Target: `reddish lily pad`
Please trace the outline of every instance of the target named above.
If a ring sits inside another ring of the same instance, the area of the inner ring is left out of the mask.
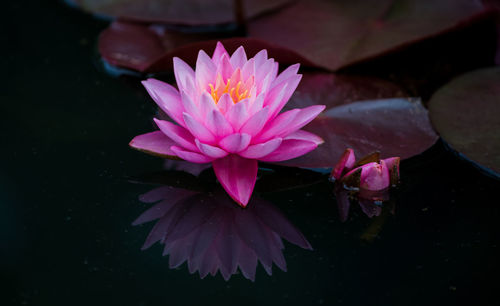
[[[490,15],[479,0],[381,0],[371,4],[365,0],[335,1],[316,0],[300,1],[274,14],[264,16],[248,24],[248,32],[249,36],[273,43],[297,52],[305,58],[317,65],[331,70],[335,70],[400,48],[423,39],[441,34],[487,16]]]
[[[123,0],[73,0],[71,1],[85,10],[102,16],[117,17],[121,19],[141,22],[173,24],[194,26],[205,25],[214,25],[235,22],[235,8],[237,1],[233,0]],[[290,0],[248,0],[242,2],[244,15],[247,19],[275,10],[287,4]]]
[[[178,47],[182,46],[205,39],[213,38],[217,35],[209,33],[182,33],[175,31],[169,30],[162,26],[137,24],[117,21],[113,23],[100,34],[98,45],[99,51],[101,55],[106,61],[112,65],[131,69],[143,72],[151,70],[150,66],[157,60],[168,56],[170,60],[169,66],[163,68],[162,70],[171,70],[171,58],[176,55],[169,56],[170,52]]]
[[[419,100],[403,98],[396,98],[367,101],[359,101],[332,107],[324,112],[304,129],[318,135],[326,141],[315,150],[299,158],[283,163],[287,165],[312,168],[330,168],[334,166],[346,148],[351,148],[360,156],[366,155],[374,151],[381,151],[381,158],[398,156],[404,159],[421,153],[434,144],[438,138],[430,123],[427,112]]]
[[[454,79],[434,94],[429,103],[429,110],[432,123],[443,139],[464,158],[473,162],[480,168],[495,176],[500,178],[500,66],[471,72]]]
[[[199,50],[204,50],[210,55],[215,48],[217,41],[221,41],[228,52],[232,53],[240,46],[244,46],[248,56],[253,56],[262,49],[267,49],[269,56],[274,58],[282,64],[291,64],[300,63],[310,66],[314,65],[295,52],[258,39],[238,37],[234,38],[219,39],[222,34],[212,33],[182,33],[170,30],[163,26],[155,25],[151,26],[121,22],[115,22],[101,33],[98,44],[99,51],[102,57],[112,65],[144,72],[161,72],[173,70],[173,57],[180,57],[191,66],[195,65]]]

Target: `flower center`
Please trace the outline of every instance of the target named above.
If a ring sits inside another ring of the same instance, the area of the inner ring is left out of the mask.
[[[210,90],[210,94],[217,104],[221,96],[227,93],[229,94],[233,101],[234,104],[240,101],[249,97],[250,96],[248,88],[248,82],[243,83],[242,81],[237,81],[232,78],[229,78],[226,84],[220,74],[218,74],[216,80],[215,84],[209,84]]]

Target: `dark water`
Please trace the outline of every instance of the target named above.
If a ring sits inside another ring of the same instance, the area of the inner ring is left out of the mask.
[[[338,305],[494,305],[499,287],[499,182],[485,176],[447,151],[441,141],[423,155],[402,162],[402,185],[392,195],[392,206],[386,205],[378,217],[368,218],[359,206],[353,204],[348,220],[341,223],[330,185],[324,176],[299,170],[260,171],[263,178],[256,196],[279,212],[305,236],[314,250],[307,250],[286,241],[283,253],[288,272],[283,272],[274,265],[270,277],[259,263],[254,283],[238,273],[227,282],[219,274],[201,279],[198,273],[190,274],[186,264],[170,270],[168,256],[162,257],[163,247],[157,243],[147,250],[140,250],[155,222],[133,227],[132,222],[153,205],[139,201],[138,196],[160,186],[135,183],[139,181],[165,182],[176,187],[194,188],[213,205],[226,199],[213,190],[214,181],[210,170],[197,177],[175,172],[152,174],[163,170],[163,161],[129,149],[127,145],[131,137],[151,130],[155,107],[135,78],[113,78],[98,69],[95,57],[95,39],[106,24],[55,2],[24,4],[13,1],[5,4],[4,16],[7,20],[3,78],[1,90],[0,213],[0,305]]]

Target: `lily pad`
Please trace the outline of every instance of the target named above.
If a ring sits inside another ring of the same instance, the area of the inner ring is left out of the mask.
[[[238,1],[232,0],[212,0],[208,1],[204,0],[71,0],[71,2],[89,12],[108,17],[119,17],[120,19],[127,20],[151,23],[161,23],[193,26],[225,24],[235,22],[235,7]],[[242,11],[247,19],[275,10],[287,4],[290,0],[250,0],[242,1]]]
[[[101,33],[98,44],[99,51],[102,57],[112,65],[143,72],[164,72],[173,70],[173,57],[180,57],[191,66],[195,65],[199,50],[204,50],[210,55],[215,48],[217,41],[221,41],[228,52],[232,53],[240,46],[244,46],[247,55],[251,57],[263,49],[267,49],[269,55],[281,64],[292,64],[299,63],[309,66],[315,66],[295,52],[258,39],[240,37],[232,38],[225,38],[221,33],[182,33],[170,30],[163,26],[153,25],[151,26],[121,22],[115,22]]]
[[[481,169],[500,179],[500,67],[495,67],[474,71],[461,76],[453,80],[435,93],[429,103],[429,110],[432,123],[436,130],[446,142],[464,158],[471,161]]]
[[[382,0],[370,3],[365,0],[336,1],[316,0],[300,1],[274,14],[270,14],[248,23],[248,35],[293,50],[318,66],[334,70],[392,51],[423,39],[435,36],[465,25],[489,15],[489,11],[484,8],[481,1],[461,0]]]
[[[366,101],[358,101],[335,106],[325,111],[304,129],[311,132],[323,138],[325,142],[315,150],[299,158],[283,163],[290,166],[314,168],[330,168],[334,166],[341,156],[346,148],[351,148],[361,156],[366,155],[374,151],[381,151],[381,158],[398,156],[404,159],[421,153],[433,145],[438,138],[430,123],[427,111],[418,99],[395,98]]]

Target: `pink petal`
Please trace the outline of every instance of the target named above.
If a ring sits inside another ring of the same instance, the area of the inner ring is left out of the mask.
[[[254,64],[255,60],[256,59],[252,58],[245,63],[241,69],[243,79],[246,80],[255,74]]]
[[[232,64],[230,63],[229,56],[227,55],[223,55],[220,61],[219,65],[217,65],[217,71],[222,77],[224,81],[227,81],[231,76],[234,70]]]
[[[257,112],[261,110],[263,108],[264,100],[266,97],[266,93],[261,93],[263,94],[260,94],[251,102],[249,107],[248,110],[249,115],[253,115]]]
[[[289,111],[288,111],[281,114],[273,120],[267,123],[263,130],[262,134],[256,137],[255,141],[260,142],[266,141],[272,138],[277,137],[283,134],[288,131],[288,127],[293,125],[293,122],[298,114],[300,113],[300,109],[294,109]]]
[[[400,157],[393,157],[382,160],[386,163],[388,169],[389,169],[390,180],[390,184],[394,185],[398,183],[399,181],[400,176],[400,172],[399,167],[400,169]]]
[[[272,74],[270,73],[266,74],[268,75],[264,75],[260,77],[258,76],[255,77],[255,84],[256,92],[261,93],[267,93],[274,79]]]
[[[387,158],[383,160],[385,163],[390,172],[393,170],[394,166],[396,166],[397,175],[399,178],[399,171],[400,157],[390,157],[392,158]]]
[[[175,145],[175,142],[160,131],[156,131],[150,133],[139,135],[133,138],[129,145],[131,147],[135,149],[149,154],[166,158],[177,159],[177,156],[175,152],[171,150],[171,146]]]
[[[238,68],[242,68],[247,61],[247,57],[244,49],[241,45],[232,55],[230,59],[230,61],[232,65],[235,69]]]
[[[244,134],[236,133],[227,136],[220,141],[219,144],[223,149],[231,153],[237,153],[247,148],[250,142],[251,138],[252,137],[248,134]]]
[[[215,136],[212,133],[207,127],[198,121],[196,120],[190,115],[184,112],[183,115],[184,121],[186,125],[186,127],[191,133],[194,137],[205,143],[214,143],[216,140]]]
[[[257,177],[257,172],[258,168],[256,160],[243,158],[236,155],[230,155],[223,158],[213,161],[213,167],[217,178],[228,194],[240,205],[244,207],[247,205],[254,188]]]
[[[288,85],[288,83],[287,82],[283,82],[271,88],[267,94],[264,104],[266,106],[268,106],[274,110],[275,109],[276,109],[283,99],[285,95],[286,89]]]
[[[352,149],[348,148],[344,153],[337,164],[335,166],[331,173],[331,176],[337,180],[341,178],[342,172],[345,170],[350,170],[354,165],[355,161],[355,157],[354,153]]]
[[[264,49],[260,51],[254,56],[255,64],[255,68],[256,70],[263,64],[267,61],[268,57],[267,51],[268,50]]]
[[[285,140],[281,143],[280,147],[270,154],[262,158],[259,158],[259,160],[267,162],[275,162],[282,161],[298,157],[307,153],[313,150],[317,147],[316,143],[310,141],[300,140]]]
[[[168,137],[172,140],[178,145],[183,147],[189,150],[197,151],[197,148],[194,142],[194,138],[190,132],[184,128],[167,121],[159,120],[155,118],[153,119],[162,132]]]
[[[239,153],[240,156],[251,159],[259,159],[273,152],[280,146],[282,142],[282,138],[276,138],[263,143],[261,143],[249,146],[247,149]]]
[[[245,122],[242,126],[240,130],[241,133],[246,133],[252,136],[252,137],[258,134],[262,129],[266,123],[268,118],[268,109],[269,108],[265,107],[256,113]]]
[[[284,131],[279,134],[279,136],[285,136],[295,131],[300,129],[309,123],[321,113],[325,109],[325,105],[315,105],[300,109],[299,113],[295,116],[292,123],[286,127]],[[274,120],[276,120],[280,117],[278,117]]]
[[[202,154],[186,150],[182,148],[176,146],[172,146],[171,149],[177,156],[187,161],[195,163],[205,163],[213,161],[213,158],[210,157]]]
[[[208,114],[213,111],[218,109],[214,101],[212,96],[207,92],[204,92],[201,97],[200,100],[200,113],[203,120],[205,120],[207,115]]]
[[[380,164],[374,162],[366,164],[360,167],[362,168],[360,183],[360,187],[369,190],[375,191],[384,189],[389,187],[390,183],[390,179],[389,170],[384,160],[380,160]]]
[[[184,123],[182,116],[183,109],[179,92],[175,88],[168,84],[154,79],[150,79],[141,82],[148,92],[149,94],[157,104],[167,115],[178,123],[183,125]]]
[[[225,151],[217,147],[202,143],[197,139],[195,140],[197,148],[203,153],[203,154],[215,159],[224,157],[225,156],[229,154]]]
[[[281,110],[288,101],[292,95],[295,91],[302,77],[303,76],[299,74],[296,76],[292,76],[287,82],[286,90],[285,90],[283,98],[279,101],[271,106],[270,107],[271,114],[270,118],[272,118],[276,116]]]
[[[173,57],[174,68],[174,72],[177,86],[179,90],[183,90],[187,92],[191,92],[194,87],[195,74],[192,68],[186,63],[178,57]]]
[[[228,93],[224,94],[220,97],[218,102],[217,104],[218,108],[222,114],[225,114],[229,109],[233,107],[234,104],[232,99]]]
[[[184,112],[188,113],[190,115],[194,118],[199,119],[201,119],[200,109],[199,109],[198,105],[195,104],[192,98],[187,95],[185,91],[181,91],[181,97],[182,105],[184,109]]]
[[[281,73],[280,73],[274,81],[273,84],[274,86],[279,84],[282,82],[283,82],[296,75],[300,67],[300,64],[295,64],[288,67]]]
[[[266,91],[270,86],[274,80],[275,78],[274,72],[275,64],[274,59],[269,59],[255,71],[255,78],[258,88],[259,92]],[[263,86],[264,81],[267,77],[267,83],[265,87]]]
[[[288,135],[283,139],[285,140],[294,139],[311,141],[316,143],[318,145],[323,144],[324,140],[320,137],[315,134],[302,130],[298,130]]]
[[[202,50],[199,50],[198,56],[196,64],[195,77],[197,86],[201,90],[209,90],[209,83],[214,83],[216,78],[216,71],[217,67],[214,64],[209,56]]]
[[[223,55],[225,55],[229,56],[229,55],[225,49],[221,42],[217,42],[216,47],[212,56],[212,60],[215,65],[218,66]]]
[[[215,135],[220,138],[232,133],[233,133],[233,129],[231,125],[220,111],[216,110],[213,110],[212,112],[208,114],[206,122],[208,130],[209,129]]]
[[[229,123],[231,124],[235,131],[238,131],[248,118],[247,105],[248,103],[244,101],[240,101],[233,106],[229,110],[225,115]]]

